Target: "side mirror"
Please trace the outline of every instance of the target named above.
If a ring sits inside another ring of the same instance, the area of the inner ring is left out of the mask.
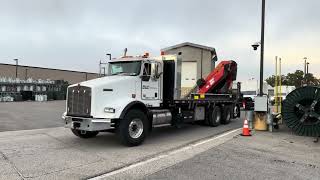
[[[148,75],[144,75],[140,76],[143,82],[144,81],[149,81],[150,80],[150,76]]]

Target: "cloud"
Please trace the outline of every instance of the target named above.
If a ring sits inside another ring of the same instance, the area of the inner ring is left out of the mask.
[[[260,39],[260,17],[261,5],[259,1],[243,0],[244,1],[231,0],[171,1],[167,0],[157,1],[139,0],[129,1],[67,0],[30,0],[26,1],[16,0],[0,0],[0,54],[1,62],[12,63],[12,58],[19,58],[22,64],[29,65],[97,72],[97,62],[101,59],[105,58],[105,54],[111,52],[114,57],[121,55],[126,46],[131,54],[141,54],[147,51],[158,56],[160,49],[177,43],[188,41],[216,47],[219,58],[237,60],[239,67],[238,76],[241,81],[254,77],[258,78],[259,70],[259,52],[253,52],[250,45]],[[265,76],[273,74],[274,64],[274,56],[283,56],[283,72],[288,72],[301,67],[301,59],[305,56],[309,57],[312,64],[316,65],[320,56],[317,49],[319,26],[318,21],[319,13],[317,9],[320,4],[317,0],[311,0],[307,2],[296,0],[268,0],[267,4],[266,27]],[[312,66],[309,71],[320,72],[320,66]]]

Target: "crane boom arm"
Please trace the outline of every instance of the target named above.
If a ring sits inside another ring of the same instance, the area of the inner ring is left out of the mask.
[[[221,61],[218,65],[206,78],[199,86],[198,93],[202,94],[207,93],[225,93],[232,87],[232,83],[235,79],[236,81],[237,71],[237,64],[235,61],[230,60],[226,61]]]

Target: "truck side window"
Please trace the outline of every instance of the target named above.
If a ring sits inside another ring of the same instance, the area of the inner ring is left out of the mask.
[[[144,66],[143,75],[150,76],[151,74],[151,64],[149,63],[145,63]]]

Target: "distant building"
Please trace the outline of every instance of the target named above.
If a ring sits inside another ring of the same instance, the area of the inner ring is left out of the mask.
[[[98,74],[96,73],[85,72],[68,70],[57,69],[40,67],[28,66],[18,65],[18,78],[21,79],[33,78],[34,79],[40,79],[47,80],[45,79],[56,80],[62,80],[66,81],[70,84],[72,84],[87,80],[93,79],[98,77]],[[0,77],[16,78],[16,65],[12,64],[6,64],[0,63]]]

